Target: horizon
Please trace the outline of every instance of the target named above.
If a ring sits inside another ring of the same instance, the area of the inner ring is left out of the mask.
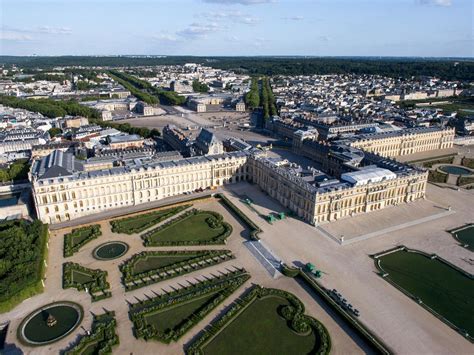
[[[338,1],[278,0],[143,0],[139,1],[125,0],[118,1],[106,0],[51,0],[44,2],[33,0],[2,0],[2,24],[0,34],[0,56],[186,56],[201,57],[339,57],[422,58],[472,58],[474,54],[472,2],[468,0],[390,0]]]

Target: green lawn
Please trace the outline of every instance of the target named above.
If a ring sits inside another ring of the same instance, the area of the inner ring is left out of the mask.
[[[470,251],[474,251],[474,226],[470,226],[472,227],[469,227],[459,231],[453,232],[452,233],[459,242],[464,245],[467,245],[467,247]]]
[[[213,218],[212,214],[204,213],[197,213],[199,214],[192,215],[169,226],[167,228],[161,229],[149,236],[151,244],[163,242],[199,242],[212,241],[226,231],[223,225],[221,225],[214,229],[210,227],[206,221],[207,218]]]
[[[199,255],[197,254],[187,254],[185,255],[172,255],[154,256],[150,256],[146,258],[141,259],[135,263],[132,271],[132,275],[136,275],[151,270],[157,269],[178,263],[182,261],[189,260]]]
[[[175,207],[151,212],[134,216],[111,221],[112,231],[116,233],[122,233],[129,234],[138,233],[168,218],[169,218],[192,205],[184,205]]]
[[[212,293],[201,297],[202,298],[193,299],[186,303],[177,305],[177,306],[146,315],[144,318],[146,323],[154,326],[159,332],[163,332],[167,330],[172,330],[178,327],[181,323],[189,318],[210,301],[216,297],[216,293]]]
[[[72,273],[72,277],[73,281],[78,283],[81,284],[86,284],[91,282],[94,281],[94,278],[89,274],[84,273],[77,270],[73,270]]]
[[[437,259],[431,259],[419,253],[404,251],[398,251],[383,256],[379,258],[382,269],[388,274],[387,278],[394,282],[409,293],[421,299],[423,303],[431,308],[461,329],[465,329],[470,334],[474,334],[474,319],[473,315],[474,305],[474,280],[448,265]]]
[[[309,335],[299,335],[289,328],[286,321],[277,312],[279,307],[290,304],[285,298],[273,295],[262,299],[257,299],[236,318],[221,331],[211,342],[204,347],[204,354],[221,355],[233,354],[238,355],[244,354],[249,355],[284,355],[309,354],[319,347],[320,341],[319,336],[312,331]]]

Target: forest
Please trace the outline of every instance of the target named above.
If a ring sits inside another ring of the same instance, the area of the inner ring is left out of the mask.
[[[44,267],[43,263],[47,240],[48,235],[47,226],[38,220],[32,222],[28,222],[24,220],[17,220],[0,223],[0,312],[7,310],[25,298],[30,297],[34,294],[42,290],[41,283]]]
[[[221,69],[228,69],[253,75],[300,75],[323,74],[370,74],[394,77],[433,76],[448,80],[474,80],[474,63],[473,59],[453,58],[430,58],[362,57],[210,57],[176,56],[146,57],[138,57],[124,56],[110,57],[84,56],[34,57],[0,56],[0,64],[11,65],[15,64],[25,68],[41,68],[46,69],[58,66],[70,66],[74,65],[112,67],[131,66],[179,65],[192,62],[206,65]]]

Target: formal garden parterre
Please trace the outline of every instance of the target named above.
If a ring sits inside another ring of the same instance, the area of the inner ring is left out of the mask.
[[[90,269],[82,266],[76,263],[69,262],[63,264],[63,288],[75,288],[79,291],[85,291],[89,293],[93,302],[101,300],[112,296],[111,292],[109,291],[110,285],[107,281],[107,272],[99,269]]]
[[[169,293],[162,294],[156,297],[130,305],[130,318],[134,325],[134,333],[137,338],[142,338],[146,340],[154,339],[166,343],[177,340],[198,323],[229,296],[233,293],[251,277],[244,269],[238,269],[228,273],[187,286]]]
[[[243,296],[234,302],[233,306],[221,317],[214,321],[187,349],[187,354],[270,354],[328,354],[331,349],[331,339],[325,326],[314,318],[304,314],[305,310],[304,306],[299,299],[292,294],[283,290],[264,288],[256,284]]]
[[[91,331],[86,335],[82,336],[76,345],[63,352],[64,355],[78,355],[101,354],[112,354],[113,347],[117,346],[119,343],[119,338],[115,331],[117,323],[115,317],[115,312],[111,311],[111,312],[108,311],[103,314],[93,316],[93,322]]]
[[[202,251],[149,251],[136,254],[119,266],[122,273],[122,281],[126,290],[128,291],[195,271],[233,259],[234,255],[228,250],[206,250]]]
[[[228,223],[224,221],[222,215],[216,212],[192,209],[173,219],[149,231],[141,236],[145,246],[169,246],[192,245],[202,245],[225,244],[226,239],[232,234],[232,226]]]
[[[474,307],[474,276],[433,254],[429,254],[401,246],[374,255],[375,264],[383,278],[457,331],[469,340],[474,343],[474,319],[471,314]]]
[[[131,234],[139,233],[167,219],[192,206],[191,204],[186,204],[175,206],[170,208],[162,209],[150,212],[123,218],[110,221],[111,228],[112,232],[116,233]]]
[[[96,225],[92,225],[74,229],[69,233],[64,235],[64,257],[69,257],[80,250],[84,245],[97,238],[102,235],[101,229],[99,224],[94,224]]]

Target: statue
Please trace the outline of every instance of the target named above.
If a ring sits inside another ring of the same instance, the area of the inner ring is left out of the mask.
[[[47,318],[47,325],[48,327],[52,327],[56,325],[57,323],[57,319],[51,314],[49,314]]]

